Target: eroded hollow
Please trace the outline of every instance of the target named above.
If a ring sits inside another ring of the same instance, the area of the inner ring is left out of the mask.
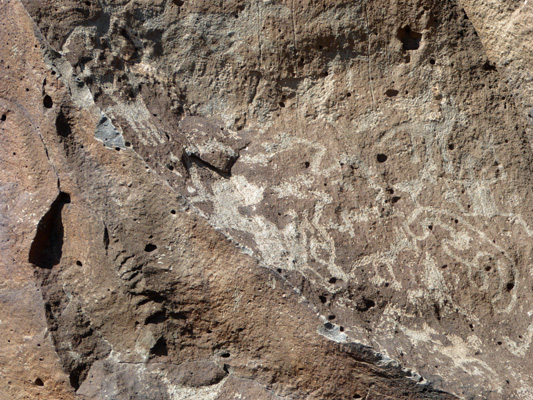
[[[168,354],[167,343],[165,338],[161,336],[157,341],[154,346],[150,349],[150,353],[156,356],[167,356]]]
[[[157,248],[158,247],[154,244],[150,243],[146,245],[144,250],[146,251],[144,252],[152,252],[156,250]]]
[[[379,163],[383,163],[387,161],[388,158],[387,155],[380,153],[381,154],[377,154],[376,158]]]
[[[419,48],[422,37],[422,34],[412,31],[409,25],[406,26],[398,30],[398,38],[402,43],[403,50],[408,51],[416,50]]]
[[[396,97],[394,96],[398,95],[399,91],[394,89],[388,89],[385,93],[387,97]]]
[[[56,123],[56,130],[59,136],[63,137],[64,138],[70,136],[72,132],[71,127],[66,117],[62,111],[61,111],[57,114],[55,125]]]
[[[45,95],[43,99],[43,106],[48,109],[52,108],[53,106],[53,102],[52,98],[48,95]]]
[[[64,231],[61,214],[64,205],[70,203],[70,195],[61,191],[58,196],[51,206],[47,213],[42,217],[38,224],[36,234],[29,251],[29,262],[41,268],[50,269],[59,263],[62,255],[62,251]]]

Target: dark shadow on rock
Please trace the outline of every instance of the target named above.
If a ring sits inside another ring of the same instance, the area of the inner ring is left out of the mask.
[[[64,231],[61,215],[64,204],[70,203],[70,195],[61,191],[47,212],[38,223],[36,234],[29,251],[29,262],[41,268],[50,269],[59,263],[62,255],[62,251]]]

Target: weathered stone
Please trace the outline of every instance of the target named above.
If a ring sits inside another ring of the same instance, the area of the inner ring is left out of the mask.
[[[227,374],[224,370],[212,362],[206,361],[197,361],[180,364],[179,365],[175,382],[180,385],[192,387],[197,387],[213,385],[221,381]]]
[[[8,399],[227,399],[470,398],[474,399],[533,398],[531,355],[533,294],[530,273],[533,251],[531,112],[531,3],[516,1],[499,4],[462,1],[223,1],[106,0],[96,1],[0,0],[1,22],[0,75],[0,269],[1,335],[7,342],[0,346],[0,397]]]

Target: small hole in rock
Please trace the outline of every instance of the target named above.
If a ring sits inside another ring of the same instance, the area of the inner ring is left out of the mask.
[[[281,101],[279,103],[280,108],[281,107],[285,107],[285,103]]]
[[[174,166],[170,164],[167,164],[167,169],[170,169],[168,170],[173,171],[174,170]]]
[[[434,65],[435,64],[435,60],[433,59],[431,59],[429,60],[430,64]]]
[[[358,394],[354,394],[353,397],[353,399],[362,399],[362,396]]]
[[[489,272],[490,270],[491,272],[492,267],[490,266],[486,266],[485,269],[485,271]]]
[[[387,155],[383,154],[379,153],[381,154],[378,154],[376,158],[379,163],[383,163],[387,161],[388,158]]]
[[[225,358],[229,358],[230,357],[230,353],[229,352],[225,352],[221,354],[221,357]]]
[[[402,198],[398,196],[394,196],[391,201],[393,204],[398,202],[398,201]]]
[[[41,380],[43,379],[37,378],[34,382],[35,385],[40,386],[44,386],[44,382]]]
[[[396,97],[394,96],[398,95],[399,91],[394,89],[388,89],[385,93],[387,97]]]
[[[118,151],[122,150],[118,147],[115,147],[116,152],[117,151]]]
[[[319,296],[319,300],[320,300],[322,304],[324,304],[328,301],[327,300],[326,296],[321,295]]]
[[[329,283],[334,284],[337,282],[337,278],[333,277],[329,279]]]
[[[76,265],[81,267],[83,265],[81,261],[77,260],[79,261],[76,261]]]
[[[148,244],[146,245],[144,250],[147,252],[152,252],[156,250],[157,248],[157,246],[153,244]]]
[[[351,97],[351,93],[349,91],[346,95],[347,97]]]
[[[514,282],[508,282],[506,286],[507,291],[509,291],[513,290],[515,286]]]
[[[174,209],[169,212],[174,215],[176,214],[176,209],[175,211]]]
[[[340,326],[339,330],[341,331],[339,332],[344,332],[344,327],[342,326]]]
[[[452,143],[451,142],[448,146],[449,151],[450,150],[454,150],[455,149],[455,145]]]
[[[1,118],[0,118],[3,123],[4,120],[5,122],[7,118],[6,114],[2,114]]]
[[[334,325],[329,322],[328,322],[324,324],[324,327],[329,330],[333,329],[334,327]]]
[[[307,160],[304,164],[305,168],[309,168],[310,164]]]
[[[502,345],[502,342],[500,341],[497,342],[498,345]]]
[[[330,321],[335,319],[337,317],[334,315],[329,315],[328,317],[328,321],[329,319]]]
[[[45,95],[43,99],[43,103],[44,107],[49,109],[52,108],[53,104],[53,100],[52,99],[49,95]]]
[[[126,147],[131,147],[131,143],[128,141],[126,141],[125,144]]]

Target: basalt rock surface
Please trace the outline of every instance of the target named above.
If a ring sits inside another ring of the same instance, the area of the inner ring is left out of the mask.
[[[122,400],[233,399],[533,399],[532,357],[533,323],[533,181],[533,51],[533,4],[523,1],[498,2],[417,0],[228,0],[224,1],[150,0],[0,0],[0,197],[0,399]]]

